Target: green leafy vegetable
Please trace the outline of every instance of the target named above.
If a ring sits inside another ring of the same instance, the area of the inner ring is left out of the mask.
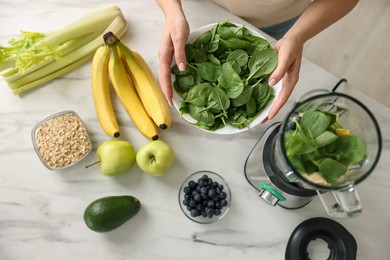
[[[220,22],[211,29],[203,33],[190,44],[186,44],[187,69],[180,72],[175,64],[170,71],[175,75],[174,88],[183,99],[179,109],[181,114],[188,113],[197,121],[194,125],[209,130],[216,130],[228,125],[241,129],[247,127],[274,97],[273,90],[267,83],[267,78],[277,66],[277,52],[272,49],[268,41],[260,37],[252,35],[245,26],[238,26],[229,22]]]
[[[297,172],[306,176],[306,173],[309,179],[311,173],[318,172],[326,182],[330,185],[336,184],[341,176],[345,175],[348,169],[351,165],[360,163],[366,157],[366,146],[363,140],[359,137],[353,134],[345,135],[338,135],[338,129],[342,129],[341,125],[338,121],[339,115],[328,111],[317,109],[296,113],[291,116],[287,124],[287,129],[284,134],[285,146],[288,159]]]

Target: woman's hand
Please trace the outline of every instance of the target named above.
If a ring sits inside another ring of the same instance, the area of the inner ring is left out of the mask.
[[[282,87],[280,92],[275,102],[272,106],[266,120],[264,121],[273,119],[286,102],[291,94],[299,78],[299,73],[301,64],[303,48],[303,43],[298,39],[294,37],[289,37],[287,33],[285,36],[276,43],[274,48],[278,53],[278,65],[274,72],[271,75],[269,79],[269,85],[273,86],[281,80],[282,80]]]
[[[177,15],[171,15],[166,19],[165,23],[162,37],[158,54],[160,64],[159,77],[160,84],[164,94],[170,106],[174,105],[173,104],[172,99],[173,92],[172,92],[171,69],[171,65],[174,55],[176,63],[178,66],[179,70],[185,70],[186,64],[185,45],[187,41],[189,34],[189,26],[187,21],[183,13],[179,12]]]

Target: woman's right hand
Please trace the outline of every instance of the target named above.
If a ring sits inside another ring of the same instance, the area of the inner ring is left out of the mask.
[[[171,73],[171,65],[174,56],[179,69],[180,70],[185,70],[186,66],[186,62],[185,45],[188,39],[189,33],[189,25],[186,19],[184,14],[181,9],[177,10],[170,10],[169,14],[166,13],[166,18],[163,32],[158,53],[158,55],[160,66],[159,75],[159,79],[162,90],[170,106],[173,106],[172,96],[173,94],[172,88]]]

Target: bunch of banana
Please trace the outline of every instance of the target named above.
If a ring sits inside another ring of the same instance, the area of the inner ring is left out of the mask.
[[[95,54],[92,65],[92,87],[96,112],[100,123],[104,131],[109,135],[115,137],[119,137],[119,129],[111,101],[110,96],[109,79],[111,82],[114,90],[126,111],[137,128],[145,137],[151,140],[158,140],[158,128],[165,129],[171,125],[171,116],[167,102],[150,68],[140,54],[132,50],[114,34],[109,32],[104,35],[104,40],[106,44],[98,49]]]

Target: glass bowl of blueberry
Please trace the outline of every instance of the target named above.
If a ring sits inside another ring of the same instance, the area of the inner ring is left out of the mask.
[[[180,188],[178,198],[181,209],[186,216],[193,221],[202,224],[207,224],[215,222],[225,216],[229,209],[231,201],[231,193],[229,187],[223,177],[216,173],[210,171],[203,170],[194,173],[187,177]]]

